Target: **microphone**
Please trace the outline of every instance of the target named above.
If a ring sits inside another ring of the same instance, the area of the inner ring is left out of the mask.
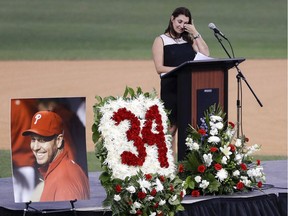
[[[214,31],[214,33],[221,35],[223,38],[227,39],[223,33],[218,29],[214,23],[209,23],[208,27],[212,30]]]

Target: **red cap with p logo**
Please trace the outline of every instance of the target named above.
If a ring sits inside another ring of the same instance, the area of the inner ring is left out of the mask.
[[[50,111],[40,111],[35,114],[34,115],[31,122],[31,127],[30,129],[23,132],[22,135],[25,136],[31,135],[31,133],[34,133],[41,136],[51,136],[61,134],[63,133],[63,122],[60,116],[54,112]]]

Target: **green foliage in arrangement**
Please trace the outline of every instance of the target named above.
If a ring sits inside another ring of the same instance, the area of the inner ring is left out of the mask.
[[[25,0],[1,0],[0,5],[0,60],[58,60],[67,59],[71,60],[78,59],[151,59],[151,47],[155,37],[162,33],[168,25],[168,21],[172,11],[179,6],[185,6],[191,10],[195,25],[208,44],[213,57],[227,57],[224,51],[214,36],[212,31],[207,26],[212,21],[228,37],[233,47],[236,57],[255,58],[287,58],[287,2],[283,0],[272,1],[268,0],[245,1],[227,0],[212,1],[206,0],[196,2],[184,0],[176,1],[169,0],[155,1],[150,0],[142,1],[123,0],[119,1],[89,0],[79,1],[75,0],[49,1]]]

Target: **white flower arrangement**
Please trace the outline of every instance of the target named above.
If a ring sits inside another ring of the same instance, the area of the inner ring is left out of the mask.
[[[123,120],[120,124],[116,125],[113,116],[118,110],[124,107],[139,119],[140,128],[143,128],[146,120],[145,115],[147,111],[151,106],[155,105],[158,107],[162,122],[167,122],[167,116],[164,110],[163,105],[157,98],[148,98],[143,95],[140,95],[133,100],[123,100],[123,98],[119,98],[116,100],[110,100],[101,107],[99,109],[100,114],[101,112],[102,117],[99,124],[99,132],[101,133],[104,140],[104,145],[107,150],[107,156],[104,162],[112,171],[112,177],[124,180],[126,178],[137,174],[140,170],[144,173],[158,173],[158,174],[172,177],[175,173],[175,167],[170,140],[171,140],[170,134],[165,136],[165,141],[168,151],[167,155],[169,167],[161,167],[159,162],[158,147],[155,145],[151,145],[145,144],[145,146],[147,153],[144,164],[141,166],[132,166],[122,163],[121,154],[118,152],[131,152],[136,155],[138,154],[137,149],[133,143],[133,140],[128,140],[126,133],[131,126],[131,121],[128,119]],[[156,128],[157,126],[154,120],[152,127],[152,133],[157,134]],[[163,132],[167,134],[167,124],[163,124]],[[143,136],[140,133],[139,137]]]
[[[96,145],[96,155],[100,160],[104,170],[99,178],[101,183],[106,190],[107,196],[103,203],[104,206],[110,206],[112,211],[113,215],[160,215],[173,215],[178,211],[184,210],[180,202],[186,194],[183,182],[176,174],[177,170],[172,152],[172,147],[171,143],[172,137],[168,132],[168,118],[162,102],[157,98],[155,92],[151,93],[143,93],[139,87],[136,92],[132,89],[127,87],[123,97],[108,97],[103,99],[97,96],[99,102],[94,107],[94,111],[93,140]]]

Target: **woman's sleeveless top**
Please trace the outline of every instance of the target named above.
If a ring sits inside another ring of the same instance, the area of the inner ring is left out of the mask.
[[[196,54],[196,53],[193,49],[191,44],[184,40],[183,39],[182,37],[178,39],[174,39],[164,34],[160,35],[161,39],[162,37],[164,48],[164,66],[169,66],[176,67],[185,62],[193,60]]]

